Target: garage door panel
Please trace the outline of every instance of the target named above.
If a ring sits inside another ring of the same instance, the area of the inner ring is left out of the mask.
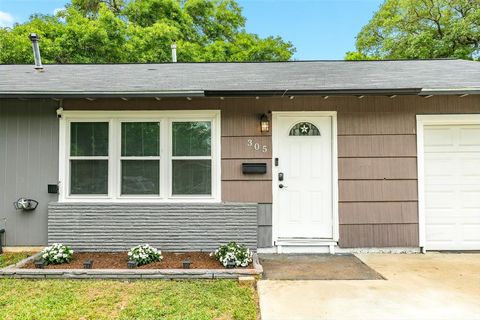
[[[460,159],[461,163],[460,172],[463,178],[466,179],[465,183],[469,182],[468,180],[475,180],[470,182],[477,183],[479,178],[480,178],[480,152],[477,154],[470,154],[461,156]]]
[[[454,233],[456,230],[456,226],[449,223],[445,224],[430,224],[428,225],[426,230],[427,236],[430,242],[453,242],[454,240],[450,235]]]
[[[455,201],[455,192],[447,191],[429,191],[425,193],[425,203],[426,203],[425,207],[428,211],[428,209],[453,209]]]
[[[464,190],[460,192],[461,202],[461,208],[474,209],[478,209],[478,212],[480,212],[480,190],[474,191],[470,191]]]
[[[463,239],[466,241],[475,242],[476,242],[480,243],[480,239],[478,237],[478,232],[480,229],[480,223],[473,223],[469,224],[462,224],[461,228],[462,228]]]
[[[428,149],[429,147],[433,147],[432,150],[436,147],[450,147],[454,146],[454,142],[453,138],[454,134],[452,129],[448,127],[436,127],[434,128],[429,128],[429,130],[425,130],[424,135],[424,141],[425,149]]]
[[[470,126],[466,126],[464,127],[460,127],[459,130],[459,146],[473,146],[480,147],[480,129],[476,126],[468,127]]]
[[[456,125],[454,126],[441,126],[425,127],[424,133],[425,143],[424,150],[425,204],[426,244],[427,250],[480,250],[480,126],[470,126]]]
[[[429,167],[425,167],[425,178],[428,179],[451,177],[453,172],[444,169],[451,164],[452,160],[451,158],[443,154],[429,154],[424,157],[426,162],[430,163]]]
[[[427,210],[428,215],[426,218],[426,224],[449,224],[456,225],[454,224],[463,225],[461,224],[469,225],[480,224],[480,218],[477,211],[469,210],[460,210],[462,211],[454,210]]]

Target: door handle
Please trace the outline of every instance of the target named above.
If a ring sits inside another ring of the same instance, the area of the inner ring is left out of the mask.
[[[279,184],[279,188],[281,189],[286,188],[288,187],[282,184]]]

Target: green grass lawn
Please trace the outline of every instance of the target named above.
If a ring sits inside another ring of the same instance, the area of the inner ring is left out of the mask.
[[[26,252],[20,252],[18,253],[4,253],[0,254],[0,268],[3,268],[10,265],[17,263],[22,260],[33,254]]]
[[[121,281],[87,280],[36,280],[0,279],[0,319],[144,319],[216,319],[220,320],[235,319],[257,319],[257,312],[256,293],[254,288],[239,285],[236,281],[228,280],[176,281],[166,281],[158,280],[125,282]]]

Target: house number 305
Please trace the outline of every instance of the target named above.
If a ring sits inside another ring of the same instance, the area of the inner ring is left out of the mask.
[[[268,147],[265,145],[260,145],[260,144],[253,141],[253,139],[248,139],[247,142],[247,146],[254,149],[256,151],[262,150],[261,151],[261,152],[266,153],[268,151]]]

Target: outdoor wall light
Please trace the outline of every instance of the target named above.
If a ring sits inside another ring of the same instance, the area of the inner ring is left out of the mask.
[[[188,258],[184,260],[183,259],[182,265],[183,269],[190,269],[191,262]]]
[[[261,132],[269,132],[270,126],[270,122],[268,116],[266,114],[262,114],[260,118],[260,124]]]
[[[35,260],[34,265],[35,263],[35,268],[39,269],[43,269],[45,265],[44,260],[42,259],[37,259],[39,260]]]
[[[15,209],[18,210],[23,210],[28,211],[35,210],[39,203],[36,200],[32,199],[27,199],[22,197],[13,203]]]
[[[85,269],[92,269],[93,267],[93,260],[88,259],[90,260],[85,260],[83,263],[84,270]]]

